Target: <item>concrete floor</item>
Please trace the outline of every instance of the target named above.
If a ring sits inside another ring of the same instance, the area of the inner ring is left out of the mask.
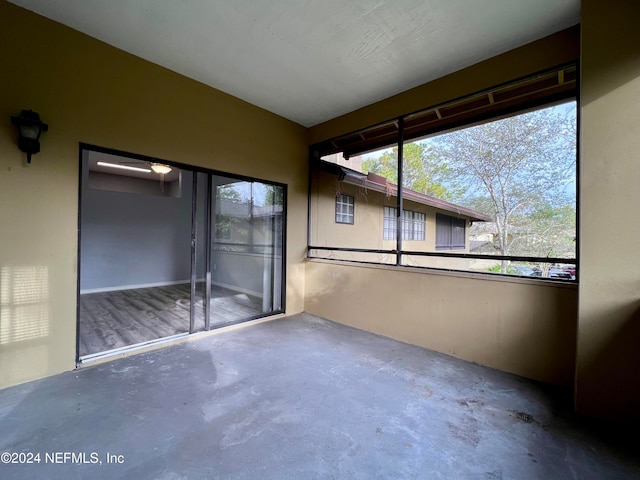
[[[563,396],[534,382],[302,314],[209,337],[93,367],[86,368],[0,391],[0,452],[40,453],[42,463],[26,465],[0,464],[0,478],[95,479],[306,479],[310,478],[385,479],[579,479],[640,478],[640,461],[635,438],[633,443],[580,424],[563,405]],[[102,464],[71,464],[70,453],[85,453],[85,461],[100,460]],[[106,453],[118,455],[123,463],[106,463]]]

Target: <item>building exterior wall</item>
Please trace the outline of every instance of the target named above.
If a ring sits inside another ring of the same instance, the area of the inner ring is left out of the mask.
[[[578,411],[591,414],[638,414],[640,388],[635,369],[640,363],[637,346],[640,330],[638,290],[640,262],[637,252],[638,224],[630,218],[628,206],[640,204],[638,181],[640,69],[636,20],[640,15],[638,3],[631,0],[608,2],[585,0],[582,4],[580,286],[580,300],[572,287],[464,275],[400,271],[387,267],[348,266],[315,261],[303,265],[306,216],[306,145],[579,59],[579,28],[569,29],[307,130],[295,124],[0,0],[0,120],[0,318],[0,388],[74,368],[77,279],[78,143],[82,142],[289,184],[287,243],[288,314],[307,308],[311,313],[526,376],[567,386],[575,369],[576,404]],[[42,138],[42,150],[28,167],[16,144],[16,133],[8,118],[24,108],[36,109],[51,128]],[[12,315],[21,315],[25,322],[39,322],[39,338],[9,342],[1,329]],[[28,288],[36,304],[18,304],[10,293],[18,285]]]
[[[0,366],[0,388],[75,368],[78,240],[79,142],[287,184],[289,198],[287,224],[287,313],[302,312],[304,291],[304,258],[306,249],[307,149],[305,128],[228,95],[126,53],[52,21],[0,0],[0,175]],[[41,137],[41,149],[29,166],[17,146],[17,132],[9,119],[24,109],[34,109],[51,128]],[[23,326],[34,334],[22,340],[12,333]]]
[[[311,212],[312,245],[345,248],[359,248],[381,250],[395,250],[397,246],[396,240],[384,240],[383,230],[384,220],[384,207],[397,207],[397,197],[378,192],[341,181],[334,175],[315,169],[312,181]],[[404,200],[403,209],[425,214],[425,240],[403,240],[403,249],[421,252],[436,252],[436,213],[453,216],[453,213],[409,200]],[[354,225],[335,222],[336,194],[344,194],[354,197]],[[373,261],[380,261],[386,263],[395,263],[395,255],[379,254],[355,254],[348,252],[330,252],[331,258]],[[451,260],[422,257],[407,257],[407,261],[416,266],[438,266],[451,264]],[[467,225],[466,248],[452,251],[460,253],[469,252],[469,220],[466,216]],[[469,261],[456,262],[456,268],[463,268]]]
[[[366,266],[319,260],[312,260],[307,262],[305,306],[306,311],[341,323],[530,378],[567,387],[572,386],[575,358],[577,287],[553,285],[548,282],[492,278],[471,274],[439,273],[389,266]]]
[[[350,248],[360,248],[383,249],[382,229],[383,225],[382,209],[383,203],[383,195],[372,191],[367,191],[360,187],[339,181],[335,175],[325,172],[314,170],[312,181],[311,212],[312,244],[318,246],[326,246]],[[335,222],[335,213],[336,197],[338,193],[354,196],[354,224],[340,224]]]
[[[631,418],[640,419],[640,280],[640,255],[637,250],[640,227],[634,212],[640,203],[640,34],[638,27],[640,3],[632,0],[607,2],[587,0],[582,2],[581,156],[580,198],[581,202],[579,225],[580,292],[576,389],[576,407],[579,412],[592,415],[622,417],[627,423]]]
[[[496,278],[485,275],[402,269],[397,267],[333,264],[314,259],[307,264],[305,310],[333,320],[531,378],[566,386],[572,386],[575,363],[578,296],[576,288],[532,279]],[[574,27],[343,116],[310,129],[310,144],[315,143],[414,111],[429,107],[537,72],[577,61],[579,56],[579,27]]]

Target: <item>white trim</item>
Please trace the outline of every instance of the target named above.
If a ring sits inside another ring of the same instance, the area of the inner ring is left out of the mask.
[[[164,337],[126,346],[91,354],[80,357],[80,363],[83,364],[102,359],[114,356],[119,354],[131,352],[155,345],[173,341],[187,337],[191,334],[187,332]]]
[[[115,286],[111,287],[106,287],[91,289],[81,289],[80,294],[98,293],[105,292],[148,288],[181,284],[186,284],[190,283],[190,280],[180,280],[176,281],[172,281],[151,283],[146,284],[128,285]]]

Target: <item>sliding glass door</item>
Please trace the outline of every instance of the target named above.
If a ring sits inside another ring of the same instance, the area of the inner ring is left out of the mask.
[[[178,335],[199,332],[284,311],[283,283],[284,276],[283,249],[286,187],[252,179],[234,177],[154,162],[142,157],[125,155],[106,150],[85,148],[82,152],[82,164],[80,232],[80,297],[77,357],[81,360]],[[165,173],[155,172],[153,165],[165,167]]]
[[[241,180],[214,174],[212,183],[211,208],[211,258],[210,262],[211,280],[211,326],[222,325],[282,310],[283,239],[284,187],[255,181]]]
[[[189,332],[191,314],[190,271],[192,192],[193,172],[173,167],[170,172],[161,175],[153,172],[148,161],[94,151],[83,150],[80,229],[80,276],[78,346],[78,357],[87,357]]]

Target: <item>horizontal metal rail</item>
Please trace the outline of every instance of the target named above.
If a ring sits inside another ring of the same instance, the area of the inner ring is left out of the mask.
[[[466,253],[434,252],[423,252],[402,250],[400,255],[448,258],[455,258],[487,260],[502,260],[518,262],[539,263],[550,263],[577,264],[576,258],[546,257],[519,256],[503,255],[489,255]],[[307,246],[307,256],[311,258],[318,258],[310,254],[311,250],[363,253],[378,253],[396,255],[397,250],[384,250],[357,248],[334,247],[312,246]],[[379,264],[385,265],[384,262]]]
[[[235,246],[254,247],[270,247],[274,245],[272,244],[258,243],[251,243],[225,242],[215,241],[211,243],[213,244],[212,245]]]

